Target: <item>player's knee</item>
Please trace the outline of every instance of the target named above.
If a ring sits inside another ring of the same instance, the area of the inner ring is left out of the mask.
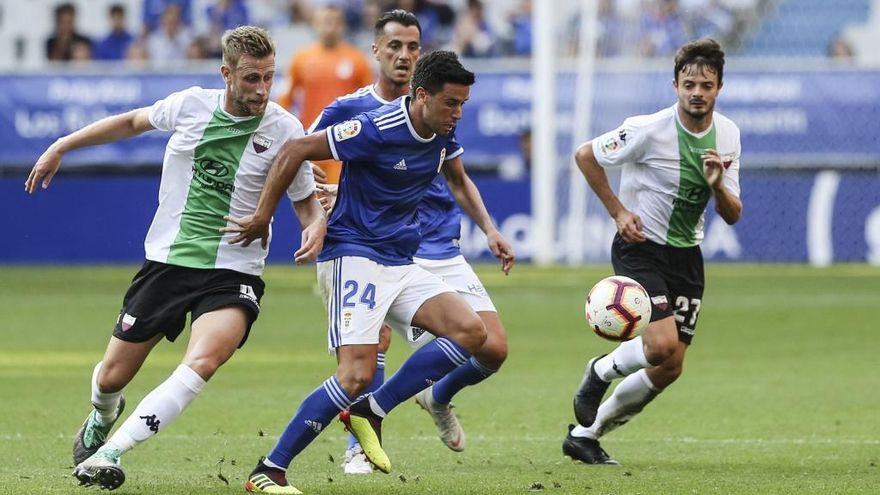
[[[123,366],[105,360],[96,379],[97,386],[101,393],[115,393],[121,391],[127,384],[131,380],[131,376],[126,371]]]
[[[490,335],[479,350],[474,355],[481,364],[488,367],[496,370],[502,366],[506,359],[508,354],[507,339],[493,339]]]
[[[357,397],[369,386],[373,378],[373,373],[368,369],[351,369],[342,374],[338,379],[343,389],[348,393],[350,397]]]
[[[199,375],[203,379],[206,381],[210,379],[223,364],[228,360],[228,356],[205,355],[185,359],[183,363]]]
[[[677,380],[681,375],[683,371],[683,364],[680,360],[672,358],[674,359],[668,359],[658,366],[649,370],[649,376],[652,382],[657,388],[664,389]]]
[[[471,314],[460,318],[451,324],[451,334],[456,342],[472,354],[477,353],[487,339],[487,334],[485,326],[481,319],[475,314]]]

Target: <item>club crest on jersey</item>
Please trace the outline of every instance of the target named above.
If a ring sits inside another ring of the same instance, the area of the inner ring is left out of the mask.
[[[442,148],[440,152],[440,157],[438,167],[438,174],[440,170],[441,169],[446,157],[446,148]]]
[[[270,148],[274,142],[273,139],[267,137],[259,134],[254,134],[252,142],[255,152],[259,154],[264,152]]]
[[[362,127],[360,121],[356,120],[350,120],[333,126],[333,130],[335,141],[340,142],[357,136],[360,132]]]

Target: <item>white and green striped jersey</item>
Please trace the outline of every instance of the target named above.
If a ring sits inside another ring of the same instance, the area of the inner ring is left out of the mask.
[[[620,127],[593,140],[592,149],[599,164],[604,167],[622,166],[619,197],[624,206],[641,217],[646,237],[655,243],[677,247],[697,246],[703,239],[704,213],[712,192],[704,176],[701,156],[706,149],[717,149],[725,166],[722,178],[725,189],[736,197],[740,195],[739,172],[741,148],[739,128],[729,119],[716,111],[711,127],[699,134],[690,133],[680,122],[676,105],[653,114],[631,117],[625,120]]]
[[[264,267],[267,252],[258,241],[246,247],[227,243],[234,234],[223,234],[218,230],[227,225],[224,216],[241,217],[254,213],[270,167],[277,153],[287,140],[304,135],[303,127],[296,118],[273,102],[269,103],[263,115],[252,117],[234,117],[223,110],[224,90],[194,87],[172,94],[150,107],[149,121],[158,130],[173,131],[166,148],[159,191],[159,205],[145,240],[146,259],[183,267],[227,269],[259,276]],[[304,199],[314,192],[315,184],[310,166],[302,165],[287,194],[293,202]]]

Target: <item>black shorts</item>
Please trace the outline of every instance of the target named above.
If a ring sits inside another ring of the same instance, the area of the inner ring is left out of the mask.
[[[619,234],[614,237],[612,246],[611,259],[615,274],[629,277],[641,283],[651,297],[652,309],[651,321],[655,321],[674,315],[680,341],[689,345],[693,338],[701,305],[705,283],[703,259],[699,246],[680,248],[662,245],[648,241],[640,243],[626,243]]]
[[[192,322],[203,314],[228,306],[243,306],[249,315],[247,330],[239,346],[244,345],[252,325],[258,316],[265,285],[260,277],[226,269],[201,269],[176,266],[147,260],[133,279],[130,287],[126,293],[113,333],[115,337],[128,342],[145,342],[159,334],[164,334],[169,341],[174,341],[182,331],[186,323],[186,315],[190,312]]]

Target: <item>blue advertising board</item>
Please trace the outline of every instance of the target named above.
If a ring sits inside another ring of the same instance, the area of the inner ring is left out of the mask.
[[[744,154],[743,166],[860,166],[880,164],[880,142],[874,132],[880,113],[880,72],[845,70],[787,71],[729,71],[717,107],[741,126]],[[215,72],[188,74],[106,74],[0,75],[0,136],[5,144],[0,149],[0,165],[29,166],[54,139],[99,118],[150,104],[172,92],[194,85],[217,87],[221,79]],[[517,135],[531,125],[532,83],[528,72],[500,72],[480,73],[457,131],[471,163],[496,163],[518,154]],[[675,102],[670,71],[656,72],[598,72],[595,79],[591,136],[616,127],[628,116],[654,112]],[[65,165],[159,165],[167,135],[155,132],[127,141],[70,153]],[[564,73],[557,79],[557,123],[560,155],[570,154],[577,78],[572,73]]]
[[[876,171],[818,172],[810,171],[753,171],[744,171],[741,180],[744,211],[741,221],[734,226],[728,226],[710,210],[707,215],[706,236],[702,246],[705,258],[710,261],[789,262],[810,262],[818,265],[833,262],[868,262],[880,265],[880,174]],[[24,176],[0,180],[0,206],[7,213],[4,226],[10,234],[0,246],[0,263],[122,263],[137,262],[143,258],[143,241],[157,204],[159,176],[113,177],[66,176],[62,173],[55,178],[50,189],[29,196],[23,192]],[[511,241],[520,260],[528,260],[534,251],[529,185],[527,181],[509,181],[475,178],[476,182],[489,209],[506,238]],[[607,262],[614,225],[605,212],[595,208],[587,214],[583,259],[589,262]],[[299,242],[299,228],[288,204],[281,204],[276,215],[270,261],[288,263]],[[461,244],[463,253],[471,260],[491,260],[483,234],[466,218],[463,223]]]

